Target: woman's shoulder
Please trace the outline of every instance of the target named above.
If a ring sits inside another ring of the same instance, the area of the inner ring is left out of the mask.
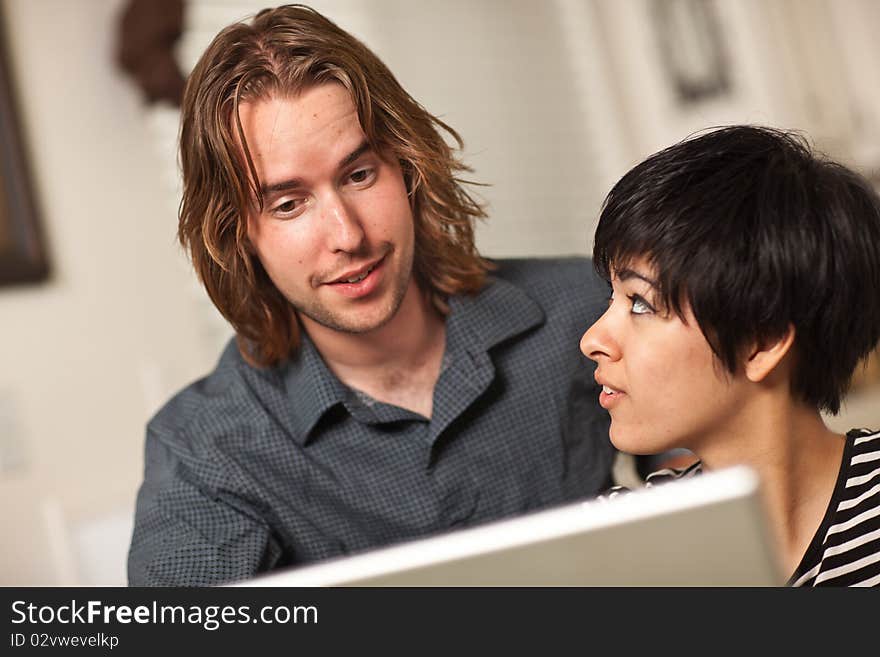
[[[849,470],[849,477],[858,469],[858,474],[865,475],[870,474],[880,480],[880,468],[877,467],[880,460],[880,431],[866,428],[859,428],[848,431],[846,435],[846,444],[843,457],[842,470]]]
[[[867,444],[876,441],[880,442],[880,430],[864,428],[854,428],[847,432],[847,438],[858,445]]]
[[[687,467],[682,469],[670,468],[665,468],[651,473],[646,477],[645,486],[650,487],[676,480],[684,479],[696,476],[702,473],[702,466],[701,461],[696,461]]]
[[[696,461],[684,469],[666,468],[648,474],[645,479],[644,488],[650,488],[668,482],[692,477],[698,475],[702,472],[701,461]],[[597,497],[602,500],[608,500],[632,491],[634,489],[621,485],[616,485],[604,491]]]
[[[861,495],[868,490],[873,491],[874,486],[880,485],[880,438],[880,431],[861,428],[848,431],[846,435],[846,444],[839,478],[846,478],[845,485],[838,485],[835,494],[851,498],[853,494]],[[880,495],[874,502],[880,505]]]
[[[789,584],[793,586],[880,586],[880,538],[878,534],[878,510],[880,506],[880,430],[854,429],[847,433],[847,441],[837,482],[826,513]]]

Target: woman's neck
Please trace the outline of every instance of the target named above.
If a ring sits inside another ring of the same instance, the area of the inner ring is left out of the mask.
[[[826,513],[838,477],[846,438],[833,432],[826,427],[818,411],[793,400],[788,394],[783,398],[757,400],[743,411],[744,423],[714,444],[695,450],[703,461],[703,468],[709,471],[736,464],[751,466],[760,476],[767,514],[783,567],[789,575],[796,568]]]

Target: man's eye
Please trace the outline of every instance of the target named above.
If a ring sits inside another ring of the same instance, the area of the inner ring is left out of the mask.
[[[645,299],[638,295],[630,295],[629,298],[631,302],[631,313],[638,315],[649,314],[654,312],[654,309]]]
[[[277,216],[286,217],[290,216],[299,211],[302,205],[302,199],[291,199],[280,203],[272,208],[272,213]]]
[[[349,175],[349,179],[356,184],[361,184],[367,182],[373,178],[374,174],[374,170],[370,168],[362,168],[364,169],[359,169],[353,172]]]

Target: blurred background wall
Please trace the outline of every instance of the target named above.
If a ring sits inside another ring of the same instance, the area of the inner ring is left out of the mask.
[[[173,102],[148,102],[141,86],[117,64],[122,18],[129,0],[2,0],[6,46],[30,180],[46,244],[51,275],[39,283],[0,286],[0,524],[0,585],[123,584],[134,500],[142,472],[144,423],[174,391],[210,370],[230,332],[201,291],[175,238],[179,185],[175,149],[178,114]],[[880,22],[880,3],[875,0],[449,0],[320,0],[312,5],[364,40],[384,59],[412,95],[462,134],[475,179],[492,185],[477,191],[490,206],[490,220],[478,228],[478,245],[487,256],[588,254],[601,200],[614,181],[641,158],[699,129],[725,123],[751,122],[805,130],[820,148],[880,181],[880,47],[874,33]],[[184,76],[218,29],[265,6],[252,0],[187,0],[174,58]],[[831,426],[880,425],[880,386],[866,373]]]

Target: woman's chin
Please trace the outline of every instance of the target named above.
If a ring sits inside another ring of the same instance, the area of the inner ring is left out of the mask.
[[[626,432],[618,427],[616,427],[614,422],[612,421],[609,432],[609,438],[614,447],[619,450],[625,452],[630,452],[629,446],[630,447]]]
[[[609,433],[610,440],[616,449],[622,452],[635,455],[649,454],[656,453],[651,449],[650,442],[644,437],[638,435],[621,427],[616,427],[612,421]]]

